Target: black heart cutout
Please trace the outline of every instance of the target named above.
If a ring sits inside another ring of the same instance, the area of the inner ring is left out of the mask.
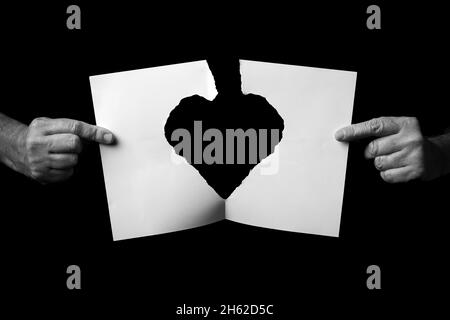
[[[167,140],[175,149],[177,153],[185,158],[201,175],[212,188],[224,199],[228,198],[231,194],[242,182],[256,165],[267,156],[273,153],[275,145],[282,139],[282,132],[284,128],[284,121],[275,109],[264,97],[253,94],[243,94],[241,90],[241,81],[238,59],[208,59],[208,64],[213,74],[218,93],[214,100],[210,101],[198,95],[184,98],[171,112],[165,125],[165,135]],[[254,137],[256,133],[256,139],[245,138],[245,161],[243,161],[242,150],[238,148],[238,143],[236,139],[226,139],[232,136],[227,134],[227,129],[231,129],[236,133],[238,129]],[[181,138],[178,134],[173,135],[178,128],[190,134],[190,150],[180,149]],[[221,139],[203,136],[209,129],[215,129],[216,133],[221,133]],[[215,159],[214,163],[204,157],[207,153]],[[227,144],[234,140],[234,148],[227,148]],[[220,144],[217,140],[222,140],[222,148],[219,148]],[[272,138],[272,133],[276,134]]]

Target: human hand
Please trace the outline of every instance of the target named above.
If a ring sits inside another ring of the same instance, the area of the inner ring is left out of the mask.
[[[365,150],[364,154],[367,159],[374,159],[375,166],[380,172],[382,179],[387,182],[392,183],[406,182],[415,179],[430,180],[438,177],[443,169],[443,157],[438,147],[422,135],[419,123],[417,119],[412,117],[381,117],[339,129],[334,136],[338,141],[349,142],[365,138],[377,138],[369,143]]]
[[[19,135],[17,141],[19,153],[18,163],[15,164],[19,171],[28,176],[42,183],[48,183],[64,181],[72,176],[74,168],[78,161],[78,155],[82,149],[82,139],[88,140],[104,144],[110,144],[114,142],[114,137],[112,133],[106,129],[85,123],[77,120],[66,119],[35,118],[27,128],[26,125]]]

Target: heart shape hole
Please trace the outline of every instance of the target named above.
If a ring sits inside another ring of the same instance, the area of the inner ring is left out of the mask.
[[[210,69],[214,77],[217,94],[213,101],[208,100],[198,95],[184,98],[179,103],[171,112],[165,124],[165,137],[177,154],[184,157],[200,174],[206,181],[222,198],[227,199],[242,182],[256,165],[266,157],[274,152],[275,147],[281,140],[284,127],[284,121],[273,106],[262,96],[253,94],[244,94],[241,89],[240,64],[237,58],[220,59],[212,58],[207,60]]]

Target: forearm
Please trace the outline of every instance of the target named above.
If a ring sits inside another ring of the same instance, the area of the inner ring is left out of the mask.
[[[442,135],[430,138],[429,140],[435,145],[440,152],[441,156],[441,165],[442,169],[441,171],[441,175],[449,174],[450,172],[450,133],[447,133]]]
[[[21,149],[21,145],[25,143],[24,140],[24,133],[27,127],[26,125],[19,122],[0,113],[0,162],[6,165],[12,169],[17,171],[22,172],[21,163],[22,163],[21,159],[23,156],[20,151]]]

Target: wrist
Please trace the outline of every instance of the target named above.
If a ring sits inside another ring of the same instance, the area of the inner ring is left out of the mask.
[[[15,126],[10,130],[10,134],[8,138],[6,151],[2,160],[4,163],[12,169],[21,173],[27,175],[26,156],[26,138],[28,126],[20,123]]]

